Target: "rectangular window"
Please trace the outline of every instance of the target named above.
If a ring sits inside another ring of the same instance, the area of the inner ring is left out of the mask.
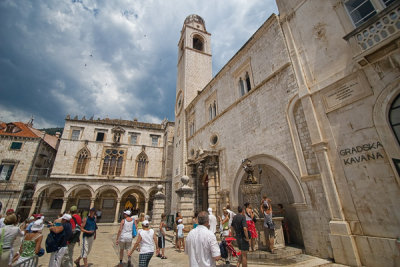
[[[61,199],[54,199],[52,202],[51,207],[49,208],[54,209],[60,209],[62,208],[63,200]]]
[[[138,136],[138,134],[131,134],[130,144],[134,145],[137,144]]]
[[[101,132],[98,132],[96,137],[96,141],[103,141],[104,139],[105,133]]]
[[[2,181],[6,181],[10,180],[13,170],[15,165],[13,164],[3,164],[1,165],[0,166],[0,180]]]
[[[11,145],[10,149],[13,150],[20,150],[22,146],[22,142],[12,142]]]
[[[373,4],[371,0],[349,0],[345,2],[345,6],[349,14],[351,19],[356,27],[360,26],[362,24],[377,13]]]
[[[109,209],[114,208],[114,206],[115,200],[113,199],[104,199],[103,202],[102,208],[105,209]]]
[[[90,199],[80,199],[78,202],[78,207],[76,208],[81,209],[89,209],[90,207]]]
[[[151,136],[152,140],[152,146],[158,146],[158,142],[159,136]]]
[[[80,130],[74,130],[72,131],[71,140],[79,140],[80,134]]]

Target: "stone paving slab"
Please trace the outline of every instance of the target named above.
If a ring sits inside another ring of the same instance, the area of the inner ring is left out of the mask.
[[[118,225],[99,225],[99,228],[97,238],[94,242],[93,247],[88,259],[89,266],[94,267],[118,267],[119,259],[119,249],[115,244],[116,235],[118,230]],[[247,265],[253,267],[278,266],[292,266],[301,267],[324,266],[335,266],[339,267],[341,265],[333,264],[326,260],[303,254],[289,257],[285,259],[277,260],[266,259],[258,260],[253,260]],[[176,250],[171,242],[167,241],[165,254],[169,259],[162,260],[154,255],[150,262],[150,266],[161,267],[189,267],[188,259],[187,255],[183,252],[180,253]],[[39,266],[42,267],[48,266],[50,255],[46,253],[45,255],[39,258]],[[134,267],[136,267],[138,262],[139,253],[135,251],[132,256],[132,262]],[[81,246],[75,246],[74,253],[74,258],[76,259],[80,252]],[[231,265],[224,264],[221,260],[217,266],[221,267],[224,266],[231,267],[236,266],[236,262],[232,262]],[[125,254],[124,263],[124,267],[127,267],[127,258]],[[44,229],[44,237],[46,237],[48,233],[48,229]],[[81,266],[83,266],[83,262],[81,259]],[[44,248],[44,238],[42,245]]]

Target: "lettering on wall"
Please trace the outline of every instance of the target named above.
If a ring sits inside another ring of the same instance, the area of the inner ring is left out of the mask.
[[[340,156],[343,157],[343,161],[344,165],[350,165],[365,162],[372,160],[376,160],[384,158],[382,150],[383,148],[382,144],[378,141],[376,142],[368,143],[348,148],[343,149],[339,151]]]

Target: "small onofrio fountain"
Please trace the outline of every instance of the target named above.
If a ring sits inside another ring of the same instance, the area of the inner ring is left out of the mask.
[[[242,162],[242,166],[247,176],[240,188],[243,198],[243,203],[250,203],[257,218],[256,227],[258,234],[258,248],[262,249],[266,248],[266,242],[264,237],[263,220],[264,222],[262,211],[259,210],[261,203],[262,198],[261,193],[263,185],[257,182],[257,179],[254,175],[254,168],[252,164],[251,160],[246,158]],[[274,217],[273,220],[275,224],[275,248],[284,248],[285,246],[282,229],[282,223],[283,217]]]

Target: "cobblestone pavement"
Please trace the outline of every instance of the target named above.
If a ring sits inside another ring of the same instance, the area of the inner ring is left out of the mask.
[[[89,266],[94,267],[119,267],[119,249],[115,244],[116,235],[118,230],[118,225],[99,225],[97,238],[94,242],[92,250],[88,258]],[[337,266],[325,260],[302,254],[295,257],[289,258],[283,261],[266,261],[264,260],[258,263],[255,262],[248,265],[253,267],[270,266],[302,266],[306,267],[317,266]],[[163,260],[155,256],[154,255],[150,262],[150,266],[163,267],[189,267],[187,255],[183,252],[179,253],[170,242],[167,241],[165,255],[169,258]],[[45,255],[39,258],[39,266],[43,267],[48,266],[50,255],[46,253]],[[135,251],[132,256],[132,260],[133,266],[137,267],[139,253]],[[81,247],[76,245],[74,251],[74,259],[76,259],[79,254]],[[125,254],[124,263],[124,267],[127,267],[127,258]],[[237,265],[225,265],[221,262],[218,266],[235,266]],[[44,238],[48,233],[48,229],[44,229]],[[43,240],[42,247],[44,247],[45,238]],[[81,266],[83,266],[83,262],[81,259]]]

